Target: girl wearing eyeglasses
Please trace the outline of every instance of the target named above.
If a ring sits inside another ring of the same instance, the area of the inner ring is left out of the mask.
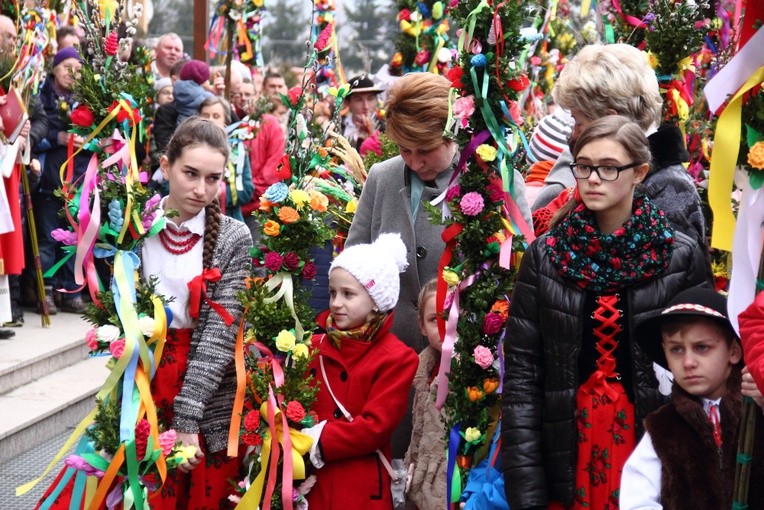
[[[659,312],[680,290],[707,285],[705,257],[695,241],[672,228],[662,213],[638,188],[648,172],[650,159],[649,143],[639,126],[625,117],[609,115],[590,123],[571,149],[574,161],[570,168],[577,182],[576,199],[565,206],[553,220],[549,232],[535,240],[524,255],[512,299],[505,348],[506,364],[502,422],[503,466],[509,504],[513,510],[536,508],[617,508],[622,467],[642,433],[642,418],[663,403],[652,363],[633,340],[635,322]]]

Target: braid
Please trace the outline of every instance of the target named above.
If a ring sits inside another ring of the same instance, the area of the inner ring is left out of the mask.
[[[205,228],[203,250],[203,267],[209,270],[212,266],[212,259],[218,236],[221,219],[221,212],[219,200],[216,198],[206,207]]]

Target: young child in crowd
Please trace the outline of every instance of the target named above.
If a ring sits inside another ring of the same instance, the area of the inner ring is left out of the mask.
[[[393,508],[391,488],[391,435],[405,413],[411,385],[417,369],[418,360],[415,351],[401,342],[390,330],[393,322],[392,310],[398,300],[400,285],[399,273],[406,268],[406,249],[399,234],[382,234],[373,244],[360,244],[347,248],[334,259],[329,271],[330,309],[319,316],[318,323],[327,333],[314,336],[313,343],[316,350],[311,369],[319,388],[314,409],[320,423],[303,431],[315,440],[309,455],[316,469],[317,482],[307,496],[311,510],[338,509],[389,509]]]
[[[447,446],[444,438],[445,424],[441,411],[437,410],[434,404],[437,388],[436,378],[440,364],[441,350],[441,340],[437,324],[438,318],[436,304],[437,279],[432,279],[422,287],[418,300],[420,333],[428,339],[429,344],[419,355],[419,365],[413,383],[414,390],[412,435],[404,463],[408,467],[410,479],[407,496],[410,501],[416,504],[418,510],[439,510],[445,507],[446,495]]]
[[[160,162],[162,172],[169,183],[170,194],[160,202],[163,209],[179,211],[158,235],[147,239],[142,249],[142,270],[145,278],[158,277],[158,293],[176,298],[169,305],[173,317],[168,333],[163,355],[152,383],[152,391],[160,420],[177,431],[179,441],[197,447],[197,456],[169,475],[159,497],[151,500],[153,509],[180,509],[229,508],[228,495],[232,492],[229,480],[238,477],[239,459],[226,457],[229,425],[236,385],[233,360],[237,325],[244,310],[236,295],[243,288],[249,265],[248,250],[252,243],[248,228],[243,224],[221,214],[217,197],[228,157],[228,142],[224,131],[207,119],[192,117],[183,122],[172,137]],[[190,287],[206,285],[206,300],[191,302]],[[219,304],[225,311],[222,316],[210,306],[210,302]],[[220,280],[205,275],[219,271]]]
[[[621,487],[620,510],[645,509],[715,509],[731,508],[742,405],[741,385],[742,351],[739,341],[727,317],[726,298],[710,289],[691,289],[678,294],[660,314],[637,325],[638,342],[654,361],[673,373],[674,384],[671,402],[646,417],[645,424],[646,432],[624,467]],[[750,508],[764,508],[764,487],[760,482],[764,473],[764,429],[761,412],[758,416],[748,503]]]
[[[579,136],[572,150],[574,161],[569,167],[577,182],[576,198],[561,208],[548,233],[536,239],[523,256],[511,302],[504,349],[506,366],[502,402],[502,461],[507,499],[512,510],[590,508],[610,508],[617,505],[622,468],[640,436],[643,418],[663,403],[652,361],[637,347],[634,326],[636,319],[659,313],[680,291],[706,285],[706,258],[696,242],[672,228],[662,212],[637,188],[647,174],[651,157],[648,141],[640,127],[623,116],[608,115],[592,122]]]

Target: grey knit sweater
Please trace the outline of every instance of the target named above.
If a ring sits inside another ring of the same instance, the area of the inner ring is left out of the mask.
[[[213,255],[212,266],[220,269],[223,277],[216,283],[207,282],[207,292],[210,299],[224,307],[236,320],[229,328],[222,319],[205,301],[202,305],[197,324],[193,332],[185,377],[180,391],[174,401],[174,417],[173,428],[181,432],[203,434],[209,452],[217,452],[226,448],[236,386],[235,369],[233,361],[237,329],[243,313],[243,307],[235,295],[244,288],[244,280],[248,276],[250,263],[249,248],[253,245],[248,227],[243,223],[222,215],[219,232]]]

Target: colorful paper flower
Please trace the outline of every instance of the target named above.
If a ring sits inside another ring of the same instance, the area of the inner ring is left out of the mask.
[[[448,286],[455,286],[459,284],[460,280],[458,274],[454,271],[448,269],[444,269],[442,273],[443,279]]]
[[[297,343],[292,350],[292,357],[296,359],[302,359],[306,358],[309,354],[309,350],[307,346],[303,343]]]
[[[283,182],[278,182],[271,185],[266,191],[264,195],[265,197],[270,203],[275,204],[281,203],[285,199],[286,199],[289,193],[289,189],[287,185]]]
[[[108,324],[98,327],[96,330],[96,334],[98,341],[108,343],[112,342],[120,338],[121,334],[120,328],[113,325]]]
[[[159,434],[159,444],[162,450],[163,455],[168,456],[171,452],[174,447],[177,440],[177,434],[174,429],[170,429]]]
[[[311,280],[315,278],[317,274],[317,269],[314,263],[310,261],[306,261],[301,274],[302,277],[307,280]]]
[[[501,331],[502,326],[504,322],[501,317],[497,314],[493,313],[488,313],[485,317],[482,329],[483,333],[487,335],[492,335],[496,334]]]
[[[465,440],[470,443],[478,441],[481,438],[482,434],[480,430],[474,427],[468,427],[465,431]]]
[[[467,126],[467,121],[473,114],[475,110],[474,98],[473,94],[468,96],[462,97],[455,100],[453,106],[453,114],[455,118],[463,120],[462,127]]]
[[[278,236],[280,232],[280,224],[273,220],[267,220],[263,227],[263,231],[267,236],[274,237]]]
[[[295,335],[293,332],[285,330],[281,330],[277,336],[275,340],[275,344],[277,349],[282,352],[289,352],[295,347],[296,339]]]
[[[473,351],[473,357],[477,365],[484,369],[489,368],[493,364],[494,358],[493,354],[489,348],[482,345],[477,345]]]
[[[751,147],[748,153],[748,157],[747,161],[750,166],[758,170],[764,170],[764,141],[758,141]]]
[[[313,210],[319,212],[323,212],[327,211],[329,202],[327,197],[323,194],[319,192],[315,191],[311,191],[311,196],[310,205]]]
[[[118,35],[116,31],[111,31],[107,36],[104,41],[104,51],[107,56],[114,56],[118,53],[119,42]]]
[[[487,60],[485,55],[481,53],[482,54],[477,54],[473,56],[470,60],[471,65],[476,68],[480,69],[485,67],[487,64]]]
[[[300,216],[298,212],[293,207],[285,206],[280,208],[277,215],[280,220],[285,224],[292,224],[297,222],[300,220]]]
[[[119,339],[114,341],[109,344],[109,350],[114,358],[119,359],[124,351],[125,345],[125,339]]]
[[[285,269],[289,271],[293,271],[299,267],[300,260],[298,255],[293,252],[289,252],[284,255],[283,260],[283,265]]]
[[[458,66],[454,66],[456,67],[451,68],[448,73],[446,77],[451,83],[451,87],[454,88],[461,89],[463,85],[461,81],[462,80],[463,72],[462,68]]]
[[[283,259],[279,253],[275,252],[270,252],[265,255],[264,264],[266,268],[272,272],[278,271],[281,267]]]
[[[85,337],[86,343],[88,347],[91,351],[95,350],[99,347],[99,343],[97,339],[96,329],[94,328],[87,331]]]
[[[254,432],[259,428],[260,424],[260,414],[257,410],[252,410],[247,413],[243,421],[243,425],[245,430],[250,432]]]
[[[499,386],[499,379],[494,377],[490,378],[486,378],[483,383],[483,388],[484,392],[488,395],[493,394]]]
[[[298,208],[302,208],[306,204],[309,202],[310,198],[309,194],[305,191],[301,189],[295,189],[290,191],[289,197],[295,204]]]
[[[497,155],[497,150],[494,146],[487,144],[482,144],[476,148],[476,153],[482,161],[487,163],[495,160]]]
[[[454,199],[460,197],[461,193],[461,189],[459,185],[460,184],[456,184],[450,187],[449,187],[446,193],[446,200],[449,201]]]
[[[288,419],[295,423],[299,423],[304,419],[306,415],[305,410],[299,402],[293,400],[288,402],[286,408],[285,413]]]
[[[414,63],[418,66],[424,66],[428,64],[430,60],[430,52],[426,50],[420,50],[416,55],[414,59]]]
[[[150,337],[153,335],[155,324],[155,320],[149,316],[145,315],[140,317],[139,316],[138,325],[141,331],[145,337]]]
[[[73,125],[85,128],[92,126],[95,120],[94,115],[90,108],[86,105],[79,105],[71,112],[70,119]]]
[[[475,216],[481,213],[484,208],[484,200],[481,194],[473,191],[465,194],[460,201],[460,208],[463,214],[470,216]]]

